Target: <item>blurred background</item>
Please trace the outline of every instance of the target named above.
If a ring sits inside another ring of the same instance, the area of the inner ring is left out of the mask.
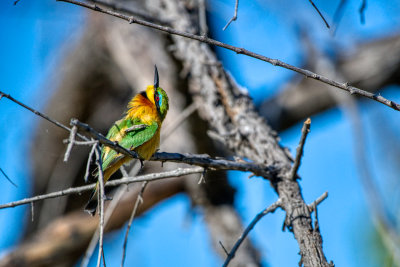
[[[399,195],[400,126],[399,113],[370,99],[361,99],[267,63],[215,47],[218,57],[240,86],[248,91],[260,113],[280,135],[282,144],[295,153],[303,121],[310,115],[312,123],[299,173],[303,196],[309,204],[327,190],[330,196],[319,207],[318,212],[324,250],[328,259],[338,266],[399,266]],[[74,116],[105,133],[112,122],[120,118],[130,97],[152,82],[154,62],[159,66],[161,85],[170,96],[172,108],[168,118],[169,122],[191,103],[184,66],[170,55],[173,48],[167,35],[61,2],[21,0],[16,6],[13,1],[2,1],[0,10],[1,34],[0,90],[66,124]],[[358,0],[315,2],[332,28],[327,28],[309,1],[240,1],[237,20],[224,31],[222,29],[234,13],[235,0],[206,1],[208,33],[212,38],[305,68],[338,81],[347,82],[362,89],[378,93],[391,100],[400,102],[400,3],[395,1],[365,1],[365,11],[359,12],[364,1]],[[179,180],[149,187],[144,206],[130,232],[125,266],[219,266],[224,261],[213,246],[210,213],[224,206],[231,206],[244,226],[258,213],[278,198],[268,182],[260,178],[247,179],[250,173],[232,172],[211,174],[203,188]],[[83,184],[83,175],[89,148],[74,148],[68,163],[62,162],[66,146],[61,142],[69,135],[3,97],[0,101],[0,167],[18,187],[13,185],[0,173],[0,204],[27,197]],[[58,219],[84,220],[89,219],[82,209],[88,195],[73,196],[36,203],[33,222],[29,205],[0,210],[0,266],[10,251],[16,250]],[[279,210],[260,221],[249,236],[263,266],[295,266],[300,259],[298,246],[292,234],[281,231],[285,213]],[[228,153],[206,136],[207,125],[195,113],[169,137],[162,140],[161,151],[197,153],[207,153],[213,156],[224,156]],[[121,220],[111,225],[104,246],[107,266],[119,266],[126,223],[130,208],[121,208]],[[37,266],[78,266],[92,234],[71,242],[79,248],[58,260],[46,259]],[[143,172],[161,170],[159,164],[147,163]],[[146,10],[140,3],[121,1],[130,7]],[[187,2],[187,9],[194,11],[197,6],[197,1]],[[134,185],[127,202],[131,203],[138,189]],[[148,13],[162,21],[163,15]],[[97,257],[95,252],[90,264],[95,265]],[[134,173],[135,167],[131,165],[126,168]],[[173,168],[172,163],[162,169]]]

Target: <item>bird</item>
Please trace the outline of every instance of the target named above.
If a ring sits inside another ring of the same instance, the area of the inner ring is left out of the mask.
[[[169,108],[169,101],[166,93],[159,85],[159,77],[157,68],[155,64],[154,71],[154,84],[147,86],[146,90],[140,92],[132,98],[128,104],[126,113],[122,119],[115,122],[108,132],[106,138],[117,143],[126,149],[136,152],[143,168],[143,160],[149,160],[159,147],[160,143],[160,130]],[[125,163],[133,159],[106,146],[103,146],[101,152],[103,176],[104,183]],[[85,207],[85,211],[94,216],[96,212],[98,204],[97,192],[98,194],[99,181],[96,186],[91,195],[89,201]]]

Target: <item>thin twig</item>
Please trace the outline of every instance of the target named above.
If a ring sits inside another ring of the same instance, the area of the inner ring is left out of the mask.
[[[107,207],[105,214],[104,223],[104,227],[106,227],[112,215],[120,200],[124,194],[128,186],[129,185],[124,185],[119,187],[118,191],[115,193],[111,202]],[[90,258],[94,251],[98,242],[99,238],[99,229],[97,229],[93,235],[93,236],[87,248],[83,258],[81,262],[81,267],[85,267],[88,266]],[[126,177],[129,175],[125,172],[124,176]],[[123,168],[121,168],[122,172]]]
[[[7,175],[2,169],[1,167],[0,170],[0,171],[9,182],[16,187],[18,187],[17,184],[14,183]]]
[[[85,172],[84,179],[85,183],[87,183],[89,179],[90,173],[90,167],[92,160],[93,155],[95,151],[97,144],[95,144],[97,143],[93,144],[91,150],[89,154],[87,163]]]
[[[328,192],[325,192],[313,202],[309,205],[308,204],[308,208],[310,212],[314,211],[315,207],[316,207],[323,201],[328,197]]]
[[[145,175],[133,177],[123,177],[119,179],[108,181],[105,185],[105,187],[113,187],[124,184],[128,184],[137,182],[152,181],[163,179],[178,177],[186,175],[198,173],[202,173],[204,169],[201,167],[195,167],[193,168],[178,168],[174,170],[165,172],[157,173],[153,173]],[[96,184],[94,182],[93,184],[77,187],[67,189],[46,194],[11,202],[0,205],[0,209],[14,207],[22,205],[47,199],[70,195],[73,194],[80,194],[87,191],[95,189]]]
[[[0,100],[3,96],[5,97],[12,101],[28,110],[37,115],[48,121],[53,124],[69,132],[72,130],[72,129],[57,121],[38,111],[28,106],[14,98],[9,94],[3,93],[5,92],[0,91]],[[83,140],[88,141],[86,138],[78,133],[77,132],[77,136],[78,136],[83,139]]]
[[[317,7],[312,0],[309,0],[309,1],[314,8],[317,12],[324,22],[327,28],[330,29],[330,27],[328,23],[320,11]]]
[[[129,220],[125,234],[123,248],[122,254],[121,267],[125,266],[124,265],[126,255],[126,251],[128,239],[129,232],[134,218],[138,209],[139,205],[143,203],[143,193],[148,183],[148,181],[146,181],[142,183],[141,189],[138,195],[133,209]]]
[[[100,267],[101,261],[103,254],[103,247],[104,225],[104,202],[105,198],[104,181],[104,176],[102,166],[101,149],[99,144],[97,144],[96,147],[95,151],[96,157],[96,163],[98,166],[98,173],[99,173],[98,177],[99,191],[98,190],[99,208],[100,217],[99,226],[99,250],[98,254],[97,267]],[[105,267],[105,260],[103,260],[103,264]]]
[[[75,138],[77,131],[78,130],[76,126],[73,126],[71,132],[70,130],[70,135],[68,140],[68,144],[64,157],[64,162],[67,162],[71,152],[73,146],[75,142]]]
[[[277,201],[261,212],[257,214],[253,220],[251,222],[246,228],[242,234],[236,242],[231,250],[228,255],[223,265],[223,267],[224,267],[228,266],[229,262],[234,258],[236,252],[246,237],[262,217],[269,213],[273,213],[278,207],[281,207],[282,201],[283,200],[279,199]]]
[[[353,95],[357,95],[372,99],[389,107],[400,112],[400,105],[393,101],[385,98],[378,94],[376,94],[351,86],[347,83],[341,83],[328,78],[305,69],[299,68],[276,59],[274,59],[258,54],[243,48],[233,46],[207,37],[194,34],[159,25],[130,16],[122,14],[116,11],[101,8],[95,5],[73,0],[56,0],[59,1],[64,2],[84,7],[95,11],[113,16],[125,20],[131,24],[137,24],[156,29],[161,31],[206,43],[210,45],[218,46],[236,52],[237,54],[241,54],[267,62],[275,66],[277,66],[294,71],[303,75],[308,78],[314,79],[348,92]]]
[[[237,17],[238,9],[239,0],[236,0],[235,5],[235,9],[233,17],[230,19],[228,23],[224,26],[222,30],[225,31],[228,26],[234,21],[236,21]]]
[[[301,160],[303,153],[305,142],[305,141],[310,130],[311,120],[309,117],[304,123],[301,131],[302,133],[299,143],[299,144],[296,150],[296,157],[293,165],[289,175],[290,179],[295,179],[296,177],[297,172],[301,163]]]
[[[221,241],[219,241],[220,246],[221,246],[224,251],[227,257],[229,254],[228,252]]]
[[[362,1],[361,5],[359,9],[360,19],[361,24],[365,24],[365,11],[367,6],[367,2],[366,0],[362,0]]]

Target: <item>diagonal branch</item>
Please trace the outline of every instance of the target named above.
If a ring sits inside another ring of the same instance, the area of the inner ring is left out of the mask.
[[[302,133],[299,143],[299,144],[296,150],[296,157],[290,173],[290,179],[295,179],[296,177],[296,175],[301,163],[301,159],[303,155],[303,152],[306,139],[308,134],[310,130],[311,120],[309,117],[304,123],[301,131]]]
[[[227,24],[226,24],[222,30],[225,31],[228,26],[234,21],[236,21],[237,17],[238,10],[239,0],[236,0],[235,5],[235,9],[233,17],[231,18]]]
[[[309,1],[314,8],[317,12],[325,24],[328,29],[330,29],[330,27],[328,23],[318,8],[314,3],[312,0],[309,0]]]
[[[263,217],[269,213],[273,213],[278,207],[281,207],[282,203],[281,199],[278,199],[278,200],[262,211],[256,215],[249,225],[248,225],[231,250],[227,256],[227,257],[222,267],[226,267],[235,256],[235,254],[238,249],[242,243],[249,233],[254,227]]]
[[[230,45],[207,37],[194,34],[187,32],[177,30],[173,28],[159,25],[143,20],[134,17],[129,15],[125,15],[117,11],[101,8],[95,4],[88,4],[83,2],[72,0],[56,0],[58,1],[65,2],[84,7],[95,11],[113,16],[121,19],[133,24],[133,23],[156,29],[173,35],[176,35],[195,40],[212,45],[221,47],[236,52],[237,54],[241,54],[261,60],[276,66],[291,70],[303,75],[308,78],[314,79],[348,92],[353,95],[363,96],[364,97],[369,98],[385,105],[395,110],[400,111],[400,105],[393,101],[385,98],[378,94],[376,94],[351,86],[347,82],[343,83],[332,80],[326,77],[305,69],[300,68],[281,61],[279,60],[270,58],[253,52],[246,49]]]
[[[105,187],[113,187],[124,184],[128,184],[137,182],[152,181],[169,178],[184,176],[190,174],[201,173],[205,170],[201,167],[197,167],[193,168],[180,168],[170,171],[159,173],[153,173],[145,175],[133,177],[123,177],[119,179],[115,180],[109,181],[105,184]],[[46,194],[11,202],[0,205],[0,209],[14,207],[47,199],[51,198],[55,198],[72,194],[80,194],[86,191],[93,190],[97,184],[89,184],[91,185],[80,186]]]

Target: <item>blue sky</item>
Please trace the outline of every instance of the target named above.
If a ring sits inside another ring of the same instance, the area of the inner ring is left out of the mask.
[[[369,242],[368,235],[370,220],[364,195],[360,185],[352,148],[353,140],[350,121],[340,109],[334,109],[312,118],[312,129],[307,141],[300,171],[303,194],[307,202],[311,202],[325,191],[329,191],[329,198],[319,207],[319,217],[326,255],[339,266],[374,266],[363,244]],[[210,1],[210,23],[216,39],[300,66],[304,58],[295,29],[300,24],[310,30],[317,46],[328,52],[333,46],[345,48],[350,51],[360,42],[395,32],[394,26],[400,23],[400,5],[388,4],[384,1],[368,1],[365,26],[359,23],[358,9],[361,1],[350,1],[336,36],[332,37],[307,1],[282,0],[278,1],[240,1],[238,21],[232,23],[224,33],[221,29],[233,14],[234,0]],[[65,50],[72,45],[81,32],[81,26],[85,19],[85,12],[80,8],[53,1],[22,1],[16,6],[12,5],[13,1],[2,1],[0,13],[0,23],[7,26],[0,29],[1,51],[0,78],[0,90],[42,111],[55,86],[50,86],[47,82],[56,76],[55,69]],[[191,211],[190,204],[184,195],[179,195],[163,203],[136,221],[130,235],[127,262],[134,261],[137,266],[195,266],[217,266],[222,263],[211,247],[201,211]],[[0,198],[0,204],[30,195],[30,169],[27,158],[35,126],[39,119],[6,99],[1,99],[0,104],[0,166],[18,185],[17,189],[0,176],[0,186],[4,188]],[[292,72],[272,66],[266,63],[218,48],[217,51],[225,66],[234,76],[238,83],[249,90],[256,103],[277,92],[289,78],[293,76]],[[261,251],[264,261],[271,266],[296,266],[299,259],[297,243],[291,233],[280,231],[285,213],[278,211],[265,217],[255,228],[250,237]],[[381,160],[383,149],[377,141],[376,122],[382,115],[398,135],[400,127],[397,113],[380,104],[362,99],[361,104],[364,127],[367,138],[368,160],[373,163],[373,174],[380,180],[383,188],[391,184],[390,173],[377,170],[394,168]],[[268,183],[259,178],[247,179],[248,174],[230,172],[230,181],[238,189],[236,205],[246,225],[258,212],[275,201],[276,197]],[[3,233],[0,239],[0,253],[18,242],[24,222],[23,218],[30,213],[26,207],[0,210],[0,227],[11,230]],[[118,231],[106,237],[105,249],[108,266],[119,266],[124,233]],[[281,134],[282,143],[294,152],[300,135],[301,123]],[[326,2],[317,4],[327,19],[331,22],[335,5]],[[398,88],[392,87],[381,92],[384,96],[400,102]]]

